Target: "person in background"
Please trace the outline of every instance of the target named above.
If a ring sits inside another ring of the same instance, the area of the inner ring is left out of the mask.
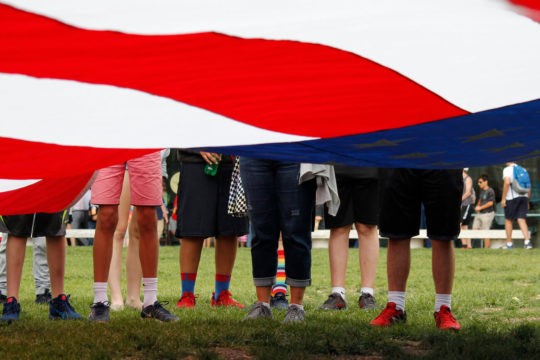
[[[529,201],[531,194],[531,187],[527,194],[520,194],[513,188],[512,183],[514,179],[514,168],[517,164],[513,162],[507,162],[506,166],[503,170],[503,187],[501,204],[504,209],[507,243],[504,249],[513,249],[512,231],[513,229],[513,220],[517,221],[519,227],[523,234],[525,240],[524,245],[524,249],[532,249],[532,244],[530,240],[530,236],[526,220],[527,213],[529,209]]]
[[[477,183],[480,189],[478,200],[474,209],[476,213],[472,226],[473,230],[488,230],[490,229],[495,216],[495,192],[489,185],[488,174],[483,174],[478,178]],[[484,248],[490,248],[490,239],[486,238],[484,241]]]
[[[475,197],[472,178],[468,174],[469,168],[463,168],[462,173],[463,181],[464,185],[463,190],[461,208],[461,229],[466,230],[471,220],[471,216],[473,212],[473,208],[475,203]],[[462,247],[468,249],[472,249],[471,238],[462,239]]]

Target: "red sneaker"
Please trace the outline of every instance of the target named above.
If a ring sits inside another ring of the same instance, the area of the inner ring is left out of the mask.
[[[217,300],[215,300],[215,293],[212,293],[211,304],[213,306],[236,307],[241,309],[245,307],[245,306],[234,299],[233,300],[231,292],[227,290],[223,290],[219,295]]]
[[[407,317],[405,311],[397,309],[395,302],[388,302],[385,308],[375,319],[370,322],[370,325],[374,326],[383,327],[387,327],[392,325],[395,323],[402,323],[406,322]]]
[[[190,292],[185,292],[178,301],[176,305],[179,308],[191,308],[195,307],[196,303],[196,297],[199,297]]]
[[[442,305],[439,312],[434,312],[434,316],[437,328],[444,330],[456,330],[456,331],[461,329],[461,325],[459,323],[454,317],[449,307],[445,305]]]

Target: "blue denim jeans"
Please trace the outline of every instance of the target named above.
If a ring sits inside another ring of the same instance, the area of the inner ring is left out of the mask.
[[[278,161],[247,158],[241,157],[241,175],[248,202],[248,211],[253,230],[252,246],[251,250],[252,258],[252,269],[255,286],[270,286],[274,284],[276,275],[278,242],[281,232],[285,256],[286,283],[291,286],[298,287],[305,287],[311,285],[311,235],[316,185],[315,179],[298,185],[300,167],[298,163],[287,163]]]

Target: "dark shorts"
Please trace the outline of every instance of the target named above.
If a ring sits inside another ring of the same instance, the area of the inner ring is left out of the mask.
[[[331,229],[346,226],[355,223],[360,223],[368,225],[376,225],[378,221],[380,203],[379,194],[379,179],[358,179],[337,175],[337,182],[338,190],[340,201],[340,206],[336,216],[330,216],[325,206],[325,227]]]
[[[380,218],[380,232],[382,236],[394,239],[407,239],[419,234],[422,202],[425,208],[427,234],[430,239],[441,240],[452,240],[460,233],[461,213],[461,199],[463,187],[463,181],[460,170],[432,170],[410,169],[395,169],[389,174],[389,178],[385,183]]]
[[[473,207],[472,203],[471,205],[466,205],[461,207],[461,225],[469,225],[471,220],[473,208]]]
[[[248,233],[248,218],[239,218],[231,216],[227,213],[229,193],[233,163],[220,163],[217,174],[213,177],[204,173],[204,163],[193,163],[183,162],[181,165],[178,192],[178,201],[176,237],[192,237],[241,236]]]
[[[512,220],[521,219],[525,219],[527,215],[528,207],[528,198],[524,196],[520,196],[510,200],[506,200],[506,206],[504,210],[505,219]]]
[[[2,216],[2,222],[9,235],[25,238],[32,237],[39,237],[43,236],[48,237],[52,237],[65,236],[67,222],[68,220],[67,211],[64,211],[56,213],[42,213],[19,215]]]

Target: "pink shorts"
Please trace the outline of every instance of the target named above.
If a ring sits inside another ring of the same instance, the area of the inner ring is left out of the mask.
[[[162,202],[162,195],[161,158],[160,151],[127,161],[127,169],[129,173],[131,198],[131,205],[148,206],[159,206]],[[123,181],[126,168],[126,163],[124,163],[100,169],[91,190],[91,200],[92,204],[101,205],[119,205]]]

